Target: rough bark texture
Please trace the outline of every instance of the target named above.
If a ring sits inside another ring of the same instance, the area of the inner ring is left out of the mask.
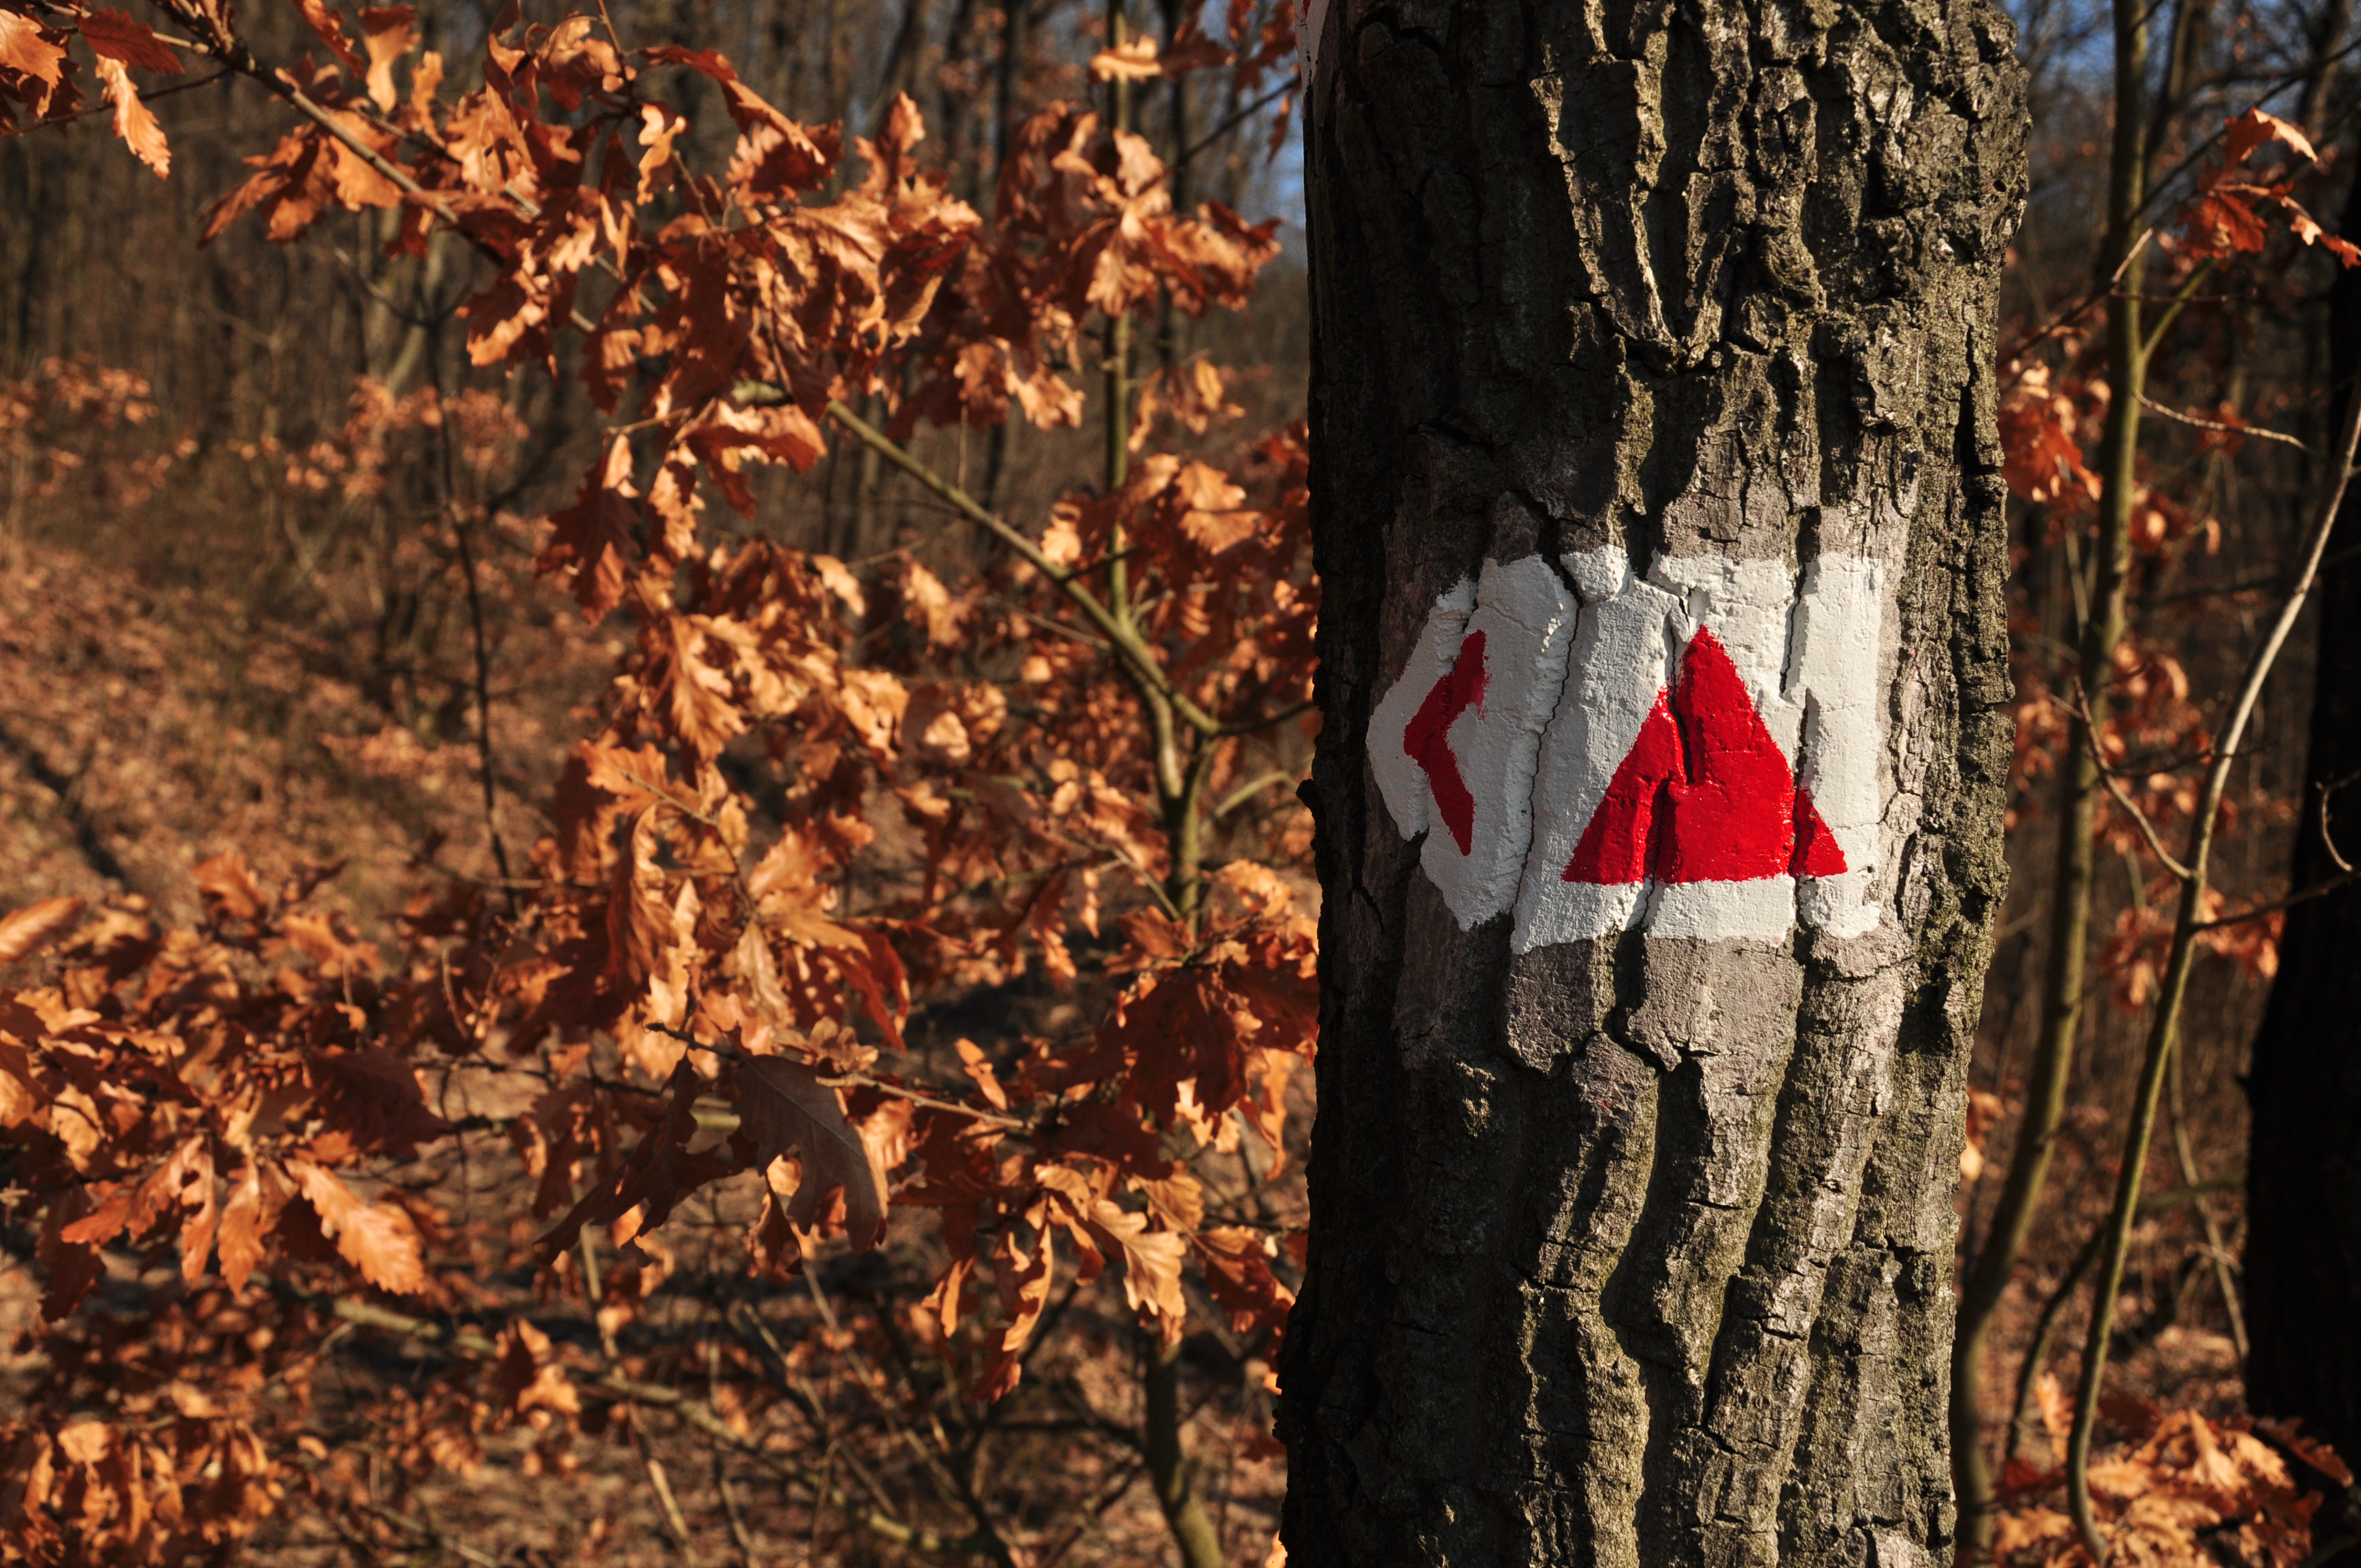
[[[1318,817],[1324,993],[1308,1277],[1285,1346],[1280,1426],[1291,1453],[1284,1538],[1295,1568],[1337,1563],[1814,1564],[1913,1568],[1943,1552],[1953,1529],[1945,1419],[1957,1165],[1971,1034],[2003,880],[2000,809],[2007,754],[2003,488],[1992,399],[1995,284],[2024,196],[2023,100],[2009,24],[1984,0],[1524,5],[1332,1],[1315,8],[1308,168],[1317,341],[1312,397],[1323,726],[1311,796]],[[1369,709],[1401,670],[1434,598],[1483,562],[1620,544],[1641,571],[1660,554],[1808,562],[1826,550],[1875,557],[1885,566],[1883,920],[1865,938],[1799,933],[1781,945],[1626,936],[1511,953],[1506,917],[1462,931],[1391,822],[1366,763]]]
[[[2250,1351],[2248,1397],[2257,1410],[2297,1418],[2346,1455],[2361,1453],[2361,888],[2347,887],[2291,908],[2282,935],[2279,969],[2255,1046],[2248,1091],[2252,1113],[2245,1282]],[[2328,547],[2330,564],[2317,587],[2319,632],[2305,817],[2293,853],[2290,884],[2299,890],[2331,880],[2340,870],[2319,835],[2321,790],[2331,785],[2330,821],[2346,862],[2361,852],[2361,503],[2347,501]],[[2349,398],[2361,366],[2361,277],[2344,274],[2331,300],[2332,386]],[[2343,226],[2349,236],[2361,222],[2361,169]]]

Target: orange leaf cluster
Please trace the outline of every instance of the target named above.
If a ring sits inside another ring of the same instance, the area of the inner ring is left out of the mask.
[[[986,222],[916,160],[924,127],[906,97],[873,142],[789,119],[707,50],[618,48],[582,15],[531,26],[495,17],[478,86],[453,98],[408,6],[342,13],[309,0],[299,8],[329,60],[284,79],[314,106],[211,212],[209,236],[247,214],[290,242],[335,210],[395,212],[390,249],[415,257],[448,233],[491,265],[467,313],[474,363],[570,372],[614,422],[571,501],[540,525],[536,565],[620,651],[512,877],[420,892],[390,942],[368,942],[318,896],[330,867],[303,867],[274,886],[233,853],[197,868],[203,920],[167,931],[137,905],[37,905],[0,919],[0,953],[38,981],[0,992],[0,1109],[38,1226],[54,1365],[32,1405],[0,1430],[19,1456],[18,1517],[49,1555],[168,1562],[249,1525],[192,1523],[191,1482],[342,1496],[337,1466],[295,1467],[254,1389],[324,1354],[320,1302],[379,1293],[454,1310],[488,1303],[464,1232],[412,1164],[460,1134],[425,1093],[467,1072],[538,1078],[530,1102],[472,1118],[505,1137],[527,1180],[543,1289],[582,1288],[594,1251],[612,1258],[594,1308],[610,1335],[669,1268],[662,1228],[691,1196],[730,1183],[757,1195],[745,1253],[756,1272],[790,1273],[831,1239],[875,1247],[901,1210],[934,1210],[949,1259],[915,1328],[969,1365],[977,1398],[1010,1391],[1056,1285],[1111,1273],[1143,1325],[1177,1341],[1197,1281],[1227,1332],[1267,1354],[1285,1318],[1301,1240],[1210,1174],[1209,1158],[1267,1183],[1288,1161],[1289,1083],[1314,1033],[1314,921],[1300,907],[1309,827],[1286,789],[1301,768],[1314,610],[1303,427],[1267,434],[1230,466],[1148,447],[1157,424],[1197,433],[1235,412],[1220,369],[1191,361],[1143,400],[1127,484],[1065,499],[1032,533],[1040,554],[963,569],[915,547],[855,565],[703,527],[708,494],[752,516],[764,466],[810,466],[833,402],[877,400],[899,437],[925,423],[1076,422],[1087,334],[1110,317],[1241,305],[1278,244],[1216,203],[1180,214],[1149,144],[1057,104],[1021,126]],[[536,1464],[561,1468],[584,1409],[579,1361],[529,1321],[509,1319],[492,1348],[396,1399],[388,1451],[464,1470],[492,1431],[530,1427]],[[480,480],[507,462],[521,433],[506,405],[484,391],[390,393],[363,383],[344,430],[315,444],[245,451],[285,497],[322,506],[385,505],[422,441],[444,439]],[[189,1384],[208,1356],[255,1371],[220,1411],[181,1409],[169,1442],[126,1401],[96,1426],[72,1420],[115,1330],[91,1301],[127,1258],[171,1265]],[[75,35],[0,10],[1,89],[51,116],[71,102],[70,36],[94,49],[120,119],[137,105],[121,70],[166,68],[133,24],[82,17]],[[962,1082],[919,1076],[925,1003],[1021,980],[1093,998],[1103,1017],[956,1042]],[[683,115],[649,89],[685,71],[718,92],[736,133],[719,169],[692,167]],[[1285,5],[1257,38],[1190,42],[1155,68],[1270,71],[1293,49]],[[418,769],[416,739],[391,733],[330,747],[366,771]],[[421,547],[504,521],[445,497]],[[1073,601],[1077,584],[1120,604],[1121,649]],[[170,10],[204,48],[229,36],[193,4]]]
[[[2107,1546],[2107,1561],[2156,1568],[2214,1568],[2231,1561],[2251,1568],[2294,1568],[2312,1553],[2311,1519],[2322,1494],[2301,1487],[2285,1454],[2292,1453],[2335,1483],[2350,1485],[2349,1472],[2331,1451],[2272,1422],[2259,1429],[2242,1419],[2217,1423],[2191,1409],[2162,1413],[2146,1401],[2111,1396],[2106,1402],[2109,1419],[2130,1430],[2131,1443],[2094,1459],[2090,1471],[2091,1495]],[[2027,1503],[2003,1509],[1995,1534],[1995,1556],[2012,1568],[2088,1568],[2091,1560],[2068,1516],[2054,1507]],[[2012,1490],[2020,1500],[2055,1487],[2060,1477],[2025,1475]]]
[[[2257,149],[2277,143],[2309,163],[2317,158],[2309,139],[2298,127],[2257,107],[2225,123],[2223,157],[2199,175],[2195,189],[2175,213],[2176,247],[2183,260],[2190,263],[2261,252],[2270,234],[2266,210],[2273,205],[2282,210],[2290,229],[2305,246],[2320,245],[2347,268],[2361,264],[2361,249],[2348,240],[2327,233],[2291,195],[2292,182],[2255,178],[2248,170],[2250,159]]]

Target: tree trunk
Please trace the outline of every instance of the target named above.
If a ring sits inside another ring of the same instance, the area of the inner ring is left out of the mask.
[[[1280,1423],[1291,1463],[1283,1533],[1292,1563],[1909,1564],[1945,1551],[1954,1527],[1944,1422],[1958,1157],[1971,1037],[2003,883],[2001,792],[2009,756],[2003,502],[1993,371],[1996,282],[2025,192],[2023,94],[2008,23],[1978,0],[1806,7],[1580,8],[1318,0],[1310,8],[1307,170],[1316,338],[1312,400],[1323,722],[1314,772],[1324,995],[1308,1270],[1283,1354]]]
[[[2293,906],[2288,913],[2279,949],[2279,968],[2256,1041],[2247,1088],[2251,1110],[2246,1293],[2251,1354],[2247,1372],[2249,1399],[2258,1411],[2296,1417],[2349,1457],[2361,1449],[2361,888],[2346,887]],[[2344,861],[2361,853],[2361,503],[2345,502],[2318,587],[2318,638],[2306,795],[2290,868],[2290,888],[2301,892],[2342,873],[2321,831],[2323,798]],[[2334,401],[2342,408],[2361,368],[2361,273],[2339,274],[2331,297],[2330,356]],[[2361,225],[2361,165],[2343,225],[2348,236]]]

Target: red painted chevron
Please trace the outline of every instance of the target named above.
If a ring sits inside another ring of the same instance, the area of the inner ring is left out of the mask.
[[[1471,851],[1475,804],[1447,740],[1451,725],[1471,707],[1480,708],[1486,688],[1485,634],[1479,630],[1464,639],[1451,672],[1437,681],[1405,728],[1402,747],[1425,773],[1435,808],[1463,856]]]

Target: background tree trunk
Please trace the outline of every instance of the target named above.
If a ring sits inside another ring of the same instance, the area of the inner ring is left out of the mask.
[[[2252,1348],[2247,1373],[2249,1398],[2257,1410],[2297,1418],[2347,1456],[2361,1450],[2361,887],[2345,887],[2290,909],[2279,949],[2279,968],[2255,1044],[2248,1090],[2251,1109],[2246,1294]],[[2296,837],[2289,886],[2299,893],[2341,873],[2320,829],[2323,791],[2330,789],[2329,821],[2345,862],[2361,852],[2361,506],[2348,500],[2336,526],[2318,589],[2318,635],[2305,812]],[[2331,298],[2330,356],[2333,402],[2341,410],[2361,368],[2361,273],[2340,271]],[[2343,225],[2349,237],[2361,221],[2361,168]]]
[[[1284,1537],[1294,1563],[1920,1565],[1953,1531],[1944,1413],[1964,1078],[1992,923],[2003,894],[2001,789],[2009,754],[2002,478],[1993,406],[1996,280],[2025,191],[2023,93],[2007,21],[1976,0],[1784,8],[1328,3],[1313,6],[1307,169],[1316,330],[1312,393],[1323,722],[1312,785],[1323,887],[1323,1012],[1307,1277],[1284,1350],[1280,1424],[1291,1455]],[[1834,552],[1875,560],[1883,576],[1875,929],[1849,938],[1809,927],[1777,942],[1641,934],[1514,949],[1506,916],[1463,929],[1391,817],[1368,765],[1372,708],[1400,679],[1435,600],[1483,565],[1614,547],[1635,571],[1769,561],[1792,573]]]

